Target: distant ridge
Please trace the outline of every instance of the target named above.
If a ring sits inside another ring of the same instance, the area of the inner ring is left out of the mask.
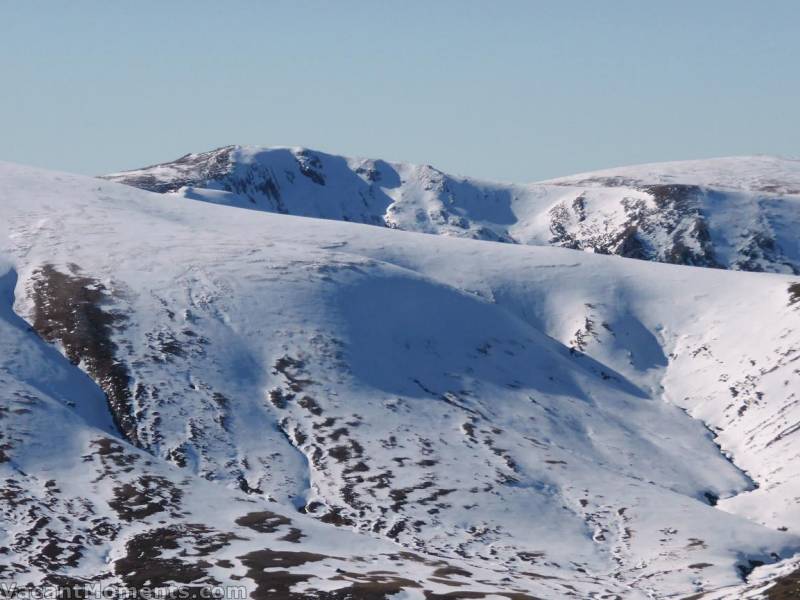
[[[603,170],[524,185],[502,184],[448,175],[430,166],[344,157],[302,148],[226,146],[212,151],[186,155],[174,161],[130,171],[106,175],[106,179],[161,193],[257,210],[378,225],[418,232],[499,242],[557,246],[659,262],[737,270],[800,274],[800,248],[795,231],[800,230],[800,160],[763,156],[752,156],[651,164]]]

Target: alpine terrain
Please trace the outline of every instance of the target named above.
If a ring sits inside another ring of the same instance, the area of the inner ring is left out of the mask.
[[[662,262],[739,270],[800,274],[800,243],[796,235],[800,222],[796,206],[800,192],[800,160],[760,156],[646,165],[589,173],[528,185],[497,184],[448,175],[432,167],[335,156],[302,148],[268,148],[229,146],[208,152],[187,155],[173,162],[107,176],[111,180],[170,195],[273,212],[381,225],[411,231],[533,245],[550,245]]]
[[[757,598],[800,598],[800,161],[765,157],[730,158],[621,168],[526,185],[497,184],[447,175],[431,167],[341,157],[299,148],[228,147],[96,179],[0,162],[0,580],[23,586],[158,588],[202,598],[207,590],[242,587],[250,598],[343,600]]]

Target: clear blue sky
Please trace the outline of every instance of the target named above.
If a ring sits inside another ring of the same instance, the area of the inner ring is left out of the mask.
[[[800,1],[682,0],[501,0],[295,1],[241,0],[218,1],[0,0],[0,159],[89,174],[132,168],[227,144],[301,145],[336,153],[429,163],[449,172],[499,180],[528,181],[610,166],[663,160],[757,153],[800,155]]]

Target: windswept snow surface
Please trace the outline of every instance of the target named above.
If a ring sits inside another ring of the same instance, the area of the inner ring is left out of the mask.
[[[796,234],[800,224],[800,160],[755,156],[655,164],[606,170],[527,185],[500,184],[449,175],[430,166],[343,157],[301,148],[269,148],[230,146],[208,152],[187,155],[173,162],[107,176],[111,180],[178,197],[280,213],[359,222],[419,232],[532,245],[550,245],[661,262],[740,270],[800,274],[800,243]]]
[[[223,206],[82,177],[2,163],[0,170],[0,369],[6,400],[0,410],[0,467],[5,484],[0,501],[0,574],[13,580],[74,585],[89,579],[128,585],[246,585],[255,598],[667,598],[705,592],[737,598],[747,575],[763,589],[793,569],[787,560],[800,551],[796,433],[800,419],[797,358],[800,354],[800,285],[797,277],[666,265],[561,249],[469,240]],[[298,151],[281,150],[288,166],[298,164]]]
[[[693,185],[711,188],[736,190],[743,192],[758,192],[800,195],[800,159],[784,158],[762,155],[645,164],[616,168],[579,174],[547,181],[542,183],[569,184],[579,184],[584,181],[593,184],[601,184],[605,180],[616,180],[638,184],[670,184]]]

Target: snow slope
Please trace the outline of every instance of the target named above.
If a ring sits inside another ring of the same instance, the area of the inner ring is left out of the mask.
[[[273,212],[358,222],[426,233],[535,245],[551,245],[662,262],[752,271],[800,273],[800,244],[795,233],[800,225],[800,160],[755,156],[656,164],[606,170],[527,185],[498,184],[448,175],[430,166],[343,157],[301,148],[266,148],[231,146],[204,153],[190,154],[170,163],[105,176],[111,180],[179,197]]]
[[[478,565],[455,565],[399,549],[394,544],[316,522],[286,506],[236,492],[172,466],[128,444],[115,433],[101,392],[88,378],[54,350],[41,342],[10,309],[15,280],[14,271],[4,264],[0,285],[3,296],[0,327],[3,352],[0,376],[5,396],[0,414],[2,448],[0,458],[3,486],[0,495],[0,566],[6,593],[29,585],[94,589],[98,585],[128,589],[182,589],[194,598],[202,587],[243,586],[256,597],[291,599],[310,598],[342,599],[411,590],[408,597],[423,597],[414,590],[423,586],[429,594],[445,593],[460,585],[477,594],[521,589],[514,578],[499,582],[497,574]],[[460,584],[468,573],[471,581]]]
[[[797,421],[800,292],[792,276],[688,268],[544,247],[490,243],[220,206],[77,176],[0,164],[0,256],[4,265],[0,371],[8,390],[19,390],[0,420],[4,479],[2,565],[17,577],[98,577],[135,586],[143,572],[167,569],[180,586],[243,582],[259,597],[453,597],[678,597],[706,591],[735,597],[753,566],[789,558],[800,551],[800,516],[795,507],[797,458],[792,449]],[[754,570],[770,585],[794,563]],[[21,324],[21,318],[62,352],[57,353]]]
[[[542,182],[563,185],[636,185],[671,184],[699,186],[709,188],[733,190],[743,192],[759,192],[771,194],[800,195],[800,159],[783,158],[762,155],[644,164],[584,173]]]

